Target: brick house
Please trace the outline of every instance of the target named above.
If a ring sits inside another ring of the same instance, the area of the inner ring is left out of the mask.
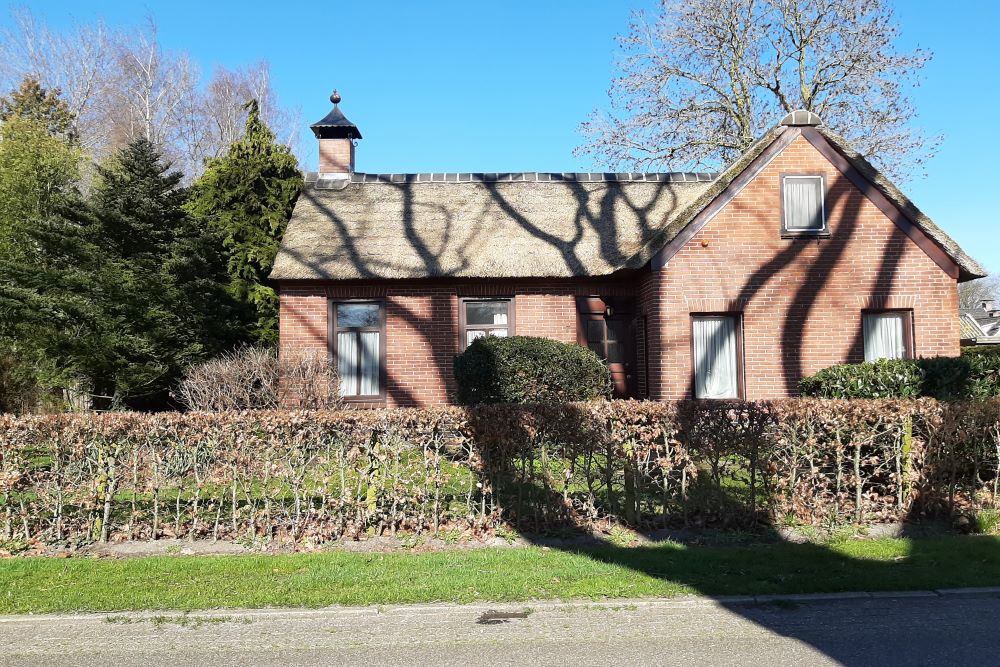
[[[343,115],[335,92],[331,114],[311,127],[319,141],[319,173],[308,175],[270,275],[280,297],[280,351],[320,350],[333,356],[341,371],[345,398],[363,405],[408,406],[447,403],[454,392],[453,357],[480,335],[536,335],[589,346],[609,363],[617,396],[656,399],[744,397],[750,399],[794,396],[798,379],[830,365],[876,358],[956,355],[959,351],[957,283],[985,275],[985,271],[881,174],[808,111],[791,112],[721,173],[487,173],[367,174],[354,171],[358,128]]]

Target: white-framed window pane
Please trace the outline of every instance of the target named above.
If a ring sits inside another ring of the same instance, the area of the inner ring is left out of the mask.
[[[489,335],[497,337],[506,337],[508,334],[508,330],[505,328],[496,328],[488,330]]]
[[[340,392],[341,396],[353,396],[358,394],[358,338],[356,332],[338,332],[337,337],[337,346],[338,368],[341,381]]]
[[[360,389],[360,395],[367,396],[380,395],[380,374],[379,370],[380,356],[379,340],[380,336],[379,332],[360,332],[360,368],[361,372]]]
[[[497,301],[472,301],[466,302],[466,324],[472,326],[495,325],[506,325],[508,322],[508,316],[509,300],[499,300]]]
[[[783,179],[785,228],[789,231],[819,231],[824,229],[825,222],[824,217],[823,184],[822,178],[818,176],[796,177],[788,176]]]
[[[865,361],[874,361],[880,359],[902,359],[907,357],[905,329],[907,318],[905,313],[868,313],[864,315],[863,330],[864,335]]]
[[[714,398],[719,399],[738,398],[738,374],[736,328],[736,318],[731,316],[698,316],[693,319],[694,350],[695,360],[695,398]]]

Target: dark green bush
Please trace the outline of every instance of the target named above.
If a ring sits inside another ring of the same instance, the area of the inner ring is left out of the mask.
[[[610,396],[612,384],[609,371],[599,357],[587,348],[546,338],[523,336],[500,337],[486,336],[475,340],[464,352],[455,358],[454,369],[458,388],[457,401],[464,405],[490,403],[558,403],[589,400]]]
[[[858,364],[846,364],[829,367],[799,381],[799,391],[803,396],[825,398],[905,398],[928,397],[945,400],[982,399],[1000,396],[1000,347],[965,347],[960,357],[943,357],[908,360],[883,360]]]

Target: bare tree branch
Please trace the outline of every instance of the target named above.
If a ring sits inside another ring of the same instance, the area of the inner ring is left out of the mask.
[[[642,12],[635,13],[627,33],[618,39],[624,56],[609,91],[612,113],[595,112],[580,125],[587,142],[576,150],[612,168],[717,168],[734,159],[783,114],[800,107],[813,111],[893,177],[910,177],[934,152],[941,139],[926,136],[911,126],[916,114],[907,92],[932,54],[921,49],[902,54],[894,47],[899,31],[891,11],[882,0],[663,0],[654,18]]]
[[[164,50],[158,40],[156,25],[150,17],[143,26],[113,32],[101,20],[89,25],[75,25],[60,33],[39,22],[27,8],[13,11],[12,27],[0,31],[0,88],[15,89],[25,77],[33,77],[47,88],[59,88],[75,118],[74,132],[83,148],[99,161],[130,140],[143,136],[159,145],[189,182],[202,173],[205,159],[219,155],[241,135],[245,122],[244,104],[251,99],[258,100],[263,118],[281,140],[291,147],[296,145],[300,115],[281,106],[271,85],[269,64],[265,61],[236,69],[216,68],[211,80],[203,87],[198,67],[187,53]]]

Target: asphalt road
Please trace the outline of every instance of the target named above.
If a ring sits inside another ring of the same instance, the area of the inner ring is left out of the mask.
[[[944,597],[929,595],[843,600],[757,602],[696,599],[599,603],[514,605],[422,606],[352,609],[197,612],[190,614],[105,614],[66,616],[0,616],[0,665],[209,665],[213,667],[261,665],[540,665],[746,665],[785,664],[920,665],[1000,665],[1000,597]]]

